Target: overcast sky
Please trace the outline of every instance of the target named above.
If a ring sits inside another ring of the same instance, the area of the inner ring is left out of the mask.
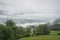
[[[43,18],[41,19],[45,18],[43,19],[47,18],[51,19],[60,18],[60,0],[0,0],[0,11],[4,10],[4,12],[0,12],[0,18],[8,18],[21,19],[19,18],[28,19],[36,19]]]

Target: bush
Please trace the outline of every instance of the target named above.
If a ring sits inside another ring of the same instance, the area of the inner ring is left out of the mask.
[[[60,35],[60,33],[57,34]]]

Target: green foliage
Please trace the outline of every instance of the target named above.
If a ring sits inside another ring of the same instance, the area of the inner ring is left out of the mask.
[[[48,27],[46,26],[48,25],[39,25],[37,28],[37,35],[42,35],[46,34],[46,35],[50,33],[50,31]]]
[[[18,39],[24,37],[25,37],[25,29],[22,27],[15,27],[16,31],[15,29],[16,37]]]
[[[15,23],[13,21],[9,20],[6,22],[6,25],[0,24],[0,40],[16,40],[16,38],[15,33],[13,28],[15,25]],[[14,24],[13,25],[13,23],[14,23]]]
[[[44,34],[49,35],[50,33],[50,29],[47,25],[46,23],[44,26]]]
[[[0,40],[17,40],[22,37],[25,37],[25,29],[22,27],[17,27],[13,21],[14,20],[7,20],[6,23],[6,25],[0,24]]]
[[[6,35],[6,29],[4,25],[0,24],[0,40],[5,40],[3,39],[7,40],[6,39],[5,37],[6,37],[5,33]]]
[[[26,32],[26,36],[33,36],[34,34],[34,28],[33,27],[35,26],[30,25],[25,28]]]
[[[37,28],[37,35],[44,34],[44,26],[43,25],[39,25]]]
[[[48,25],[38,25],[38,27],[32,26],[32,25],[25,28],[21,27],[18,27],[16,26],[14,21],[12,20],[7,20],[5,24],[7,25],[0,24],[0,40],[18,40],[20,38],[30,36],[38,35],[45,34],[45,35],[50,33],[50,31],[48,27],[46,26]]]
[[[14,29],[15,25],[14,21],[12,20],[7,20],[6,23],[7,33],[8,39],[6,40],[16,40],[16,34]]]
[[[0,24],[0,40],[15,40],[15,38],[13,30],[11,27],[8,27]]]
[[[26,37],[30,36],[31,28],[30,27],[27,27],[25,28],[26,34],[25,33]]]
[[[7,20],[5,24],[6,24],[6,26],[14,27],[15,26],[15,22],[11,19],[9,20]]]
[[[7,33],[8,39],[6,40],[16,40],[15,32],[14,32],[13,28],[8,26],[7,29]]]

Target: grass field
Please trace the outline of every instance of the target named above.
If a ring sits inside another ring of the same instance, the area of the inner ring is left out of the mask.
[[[30,37],[27,37],[19,39],[20,40],[60,40],[60,35],[57,35],[58,32],[60,32],[60,31],[55,31],[51,31],[51,34],[49,35],[43,35]]]

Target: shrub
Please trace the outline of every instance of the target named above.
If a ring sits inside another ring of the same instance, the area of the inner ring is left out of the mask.
[[[60,33],[57,34],[60,35]]]

